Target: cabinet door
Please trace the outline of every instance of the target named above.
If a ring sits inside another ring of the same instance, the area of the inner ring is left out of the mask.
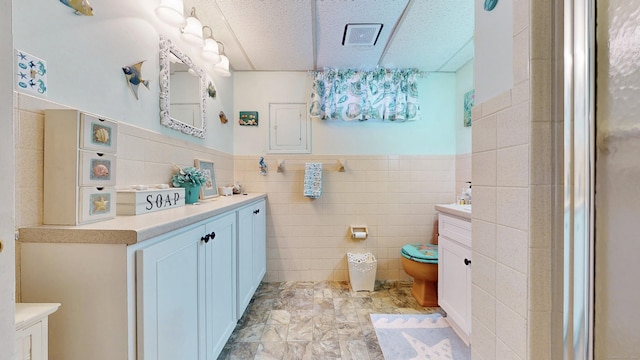
[[[253,245],[254,231],[254,206],[247,206],[238,211],[237,271],[237,319],[241,317],[250,301],[253,294],[253,255],[254,249]]]
[[[467,340],[470,332],[470,313],[471,255],[470,249],[462,246],[446,237],[439,236],[438,240],[439,246],[439,275],[438,290],[439,304],[446,312],[448,317],[454,322],[453,327],[459,326],[458,331],[462,331],[461,338],[466,336]]]
[[[36,360],[47,359],[46,339],[42,339],[44,334],[46,337],[46,333],[43,334],[43,324],[41,320],[27,328],[16,331],[16,346],[15,348],[16,352],[14,360]]]
[[[137,251],[136,256],[137,265],[138,341],[138,360],[149,359],[157,360],[194,359],[204,359],[205,333],[205,295],[204,291],[205,269],[205,245],[201,238],[205,232],[203,225],[191,229],[172,236],[149,247]]]
[[[206,236],[210,237],[206,242],[205,250],[206,258],[206,325],[206,339],[207,359],[216,360],[234,329],[236,324],[235,299],[235,271],[236,267],[235,239],[236,231],[235,212],[228,215],[219,218],[206,224]]]
[[[253,218],[253,265],[252,270],[254,291],[257,289],[266,273],[266,204],[264,200],[252,205],[253,211],[252,210]]]
[[[266,272],[266,208],[265,201],[262,200],[245,207],[238,211],[238,296],[237,315],[239,320],[263,278]]]

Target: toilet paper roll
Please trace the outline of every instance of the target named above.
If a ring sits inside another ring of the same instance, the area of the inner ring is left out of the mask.
[[[362,239],[366,238],[367,234],[366,232],[354,232],[352,236],[354,238],[358,239]]]

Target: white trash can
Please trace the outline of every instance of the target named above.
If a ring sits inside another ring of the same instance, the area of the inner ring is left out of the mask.
[[[353,291],[374,291],[376,273],[377,265],[377,261],[372,253],[352,253],[348,252],[347,254],[349,274],[351,286]]]

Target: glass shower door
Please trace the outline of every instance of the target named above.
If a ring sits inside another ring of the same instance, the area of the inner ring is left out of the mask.
[[[597,66],[596,87],[596,159],[595,182],[595,244],[594,359],[640,359],[640,280],[640,184],[640,8],[637,1],[621,0],[597,0],[596,5]]]

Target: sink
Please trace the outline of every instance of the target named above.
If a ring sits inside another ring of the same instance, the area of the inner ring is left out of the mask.
[[[471,218],[472,204],[459,205],[461,204],[443,204],[441,205],[436,205],[435,208],[438,211],[465,218],[469,219]]]

